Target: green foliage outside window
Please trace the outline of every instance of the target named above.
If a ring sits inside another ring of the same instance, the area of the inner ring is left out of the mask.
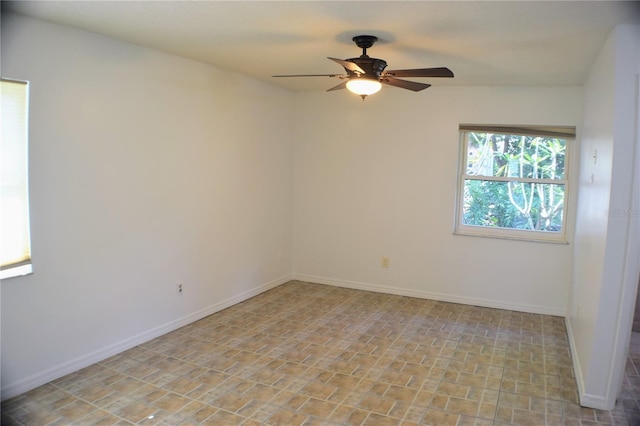
[[[466,172],[464,178],[463,225],[557,232],[562,229],[565,192],[565,162],[566,140],[549,137],[471,132],[466,132],[467,140]]]

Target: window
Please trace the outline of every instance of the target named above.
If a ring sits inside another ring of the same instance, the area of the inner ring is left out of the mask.
[[[566,242],[566,205],[569,189],[568,171],[570,143],[575,137],[575,127],[522,126],[518,127],[475,125],[460,125],[461,152],[459,185],[457,201],[455,233],[459,234],[539,241]]]
[[[0,113],[0,204],[0,279],[31,273],[31,259],[28,200],[28,88],[27,83],[2,79],[0,83],[1,108]]]

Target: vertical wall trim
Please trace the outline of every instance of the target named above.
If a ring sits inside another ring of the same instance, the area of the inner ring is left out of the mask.
[[[637,146],[640,141],[640,125],[638,117],[640,110],[640,71],[635,75],[635,84],[634,145],[634,162],[633,166],[631,199],[627,216],[629,230],[627,239],[622,288],[619,304],[618,315],[616,319],[615,340],[613,351],[613,360],[606,393],[608,406],[613,407],[617,398],[621,391],[633,322],[638,288],[638,281],[640,277],[640,162],[640,151]],[[640,26],[638,26],[637,33],[640,37]],[[640,39],[637,46],[640,47]]]

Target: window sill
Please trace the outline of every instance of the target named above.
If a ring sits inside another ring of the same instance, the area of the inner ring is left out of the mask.
[[[0,270],[0,280],[5,280],[5,279],[17,277],[26,275],[34,273],[33,272],[31,263],[30,264],[22,265],[14,267],[9,268],[4,270]]]
[[[491,229],[490,231],[486,229],[468,229],[456,229],[453,233],[454,235],[478,237],[528,242],[541,243],[550,243],[555,244],[568,245],[569,242],[564,234],[549,234],[539,231],[535,232],[527,231],[514,231],[502,229]]]

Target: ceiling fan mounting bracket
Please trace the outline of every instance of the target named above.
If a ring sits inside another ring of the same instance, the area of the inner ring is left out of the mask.
[[[378,39],[377,37],[369,35],[360,35],[352,38],[356,45],[362,49],[363,49],[363,56],[366,56],[366,49],[367,49],[373,46],[373,45]]]
[[[374,43],[378,40],[377,37],[368,35],[360,35],[352,38],[352,39],[356,44],[359,47],[364,49],[372,47]]]

